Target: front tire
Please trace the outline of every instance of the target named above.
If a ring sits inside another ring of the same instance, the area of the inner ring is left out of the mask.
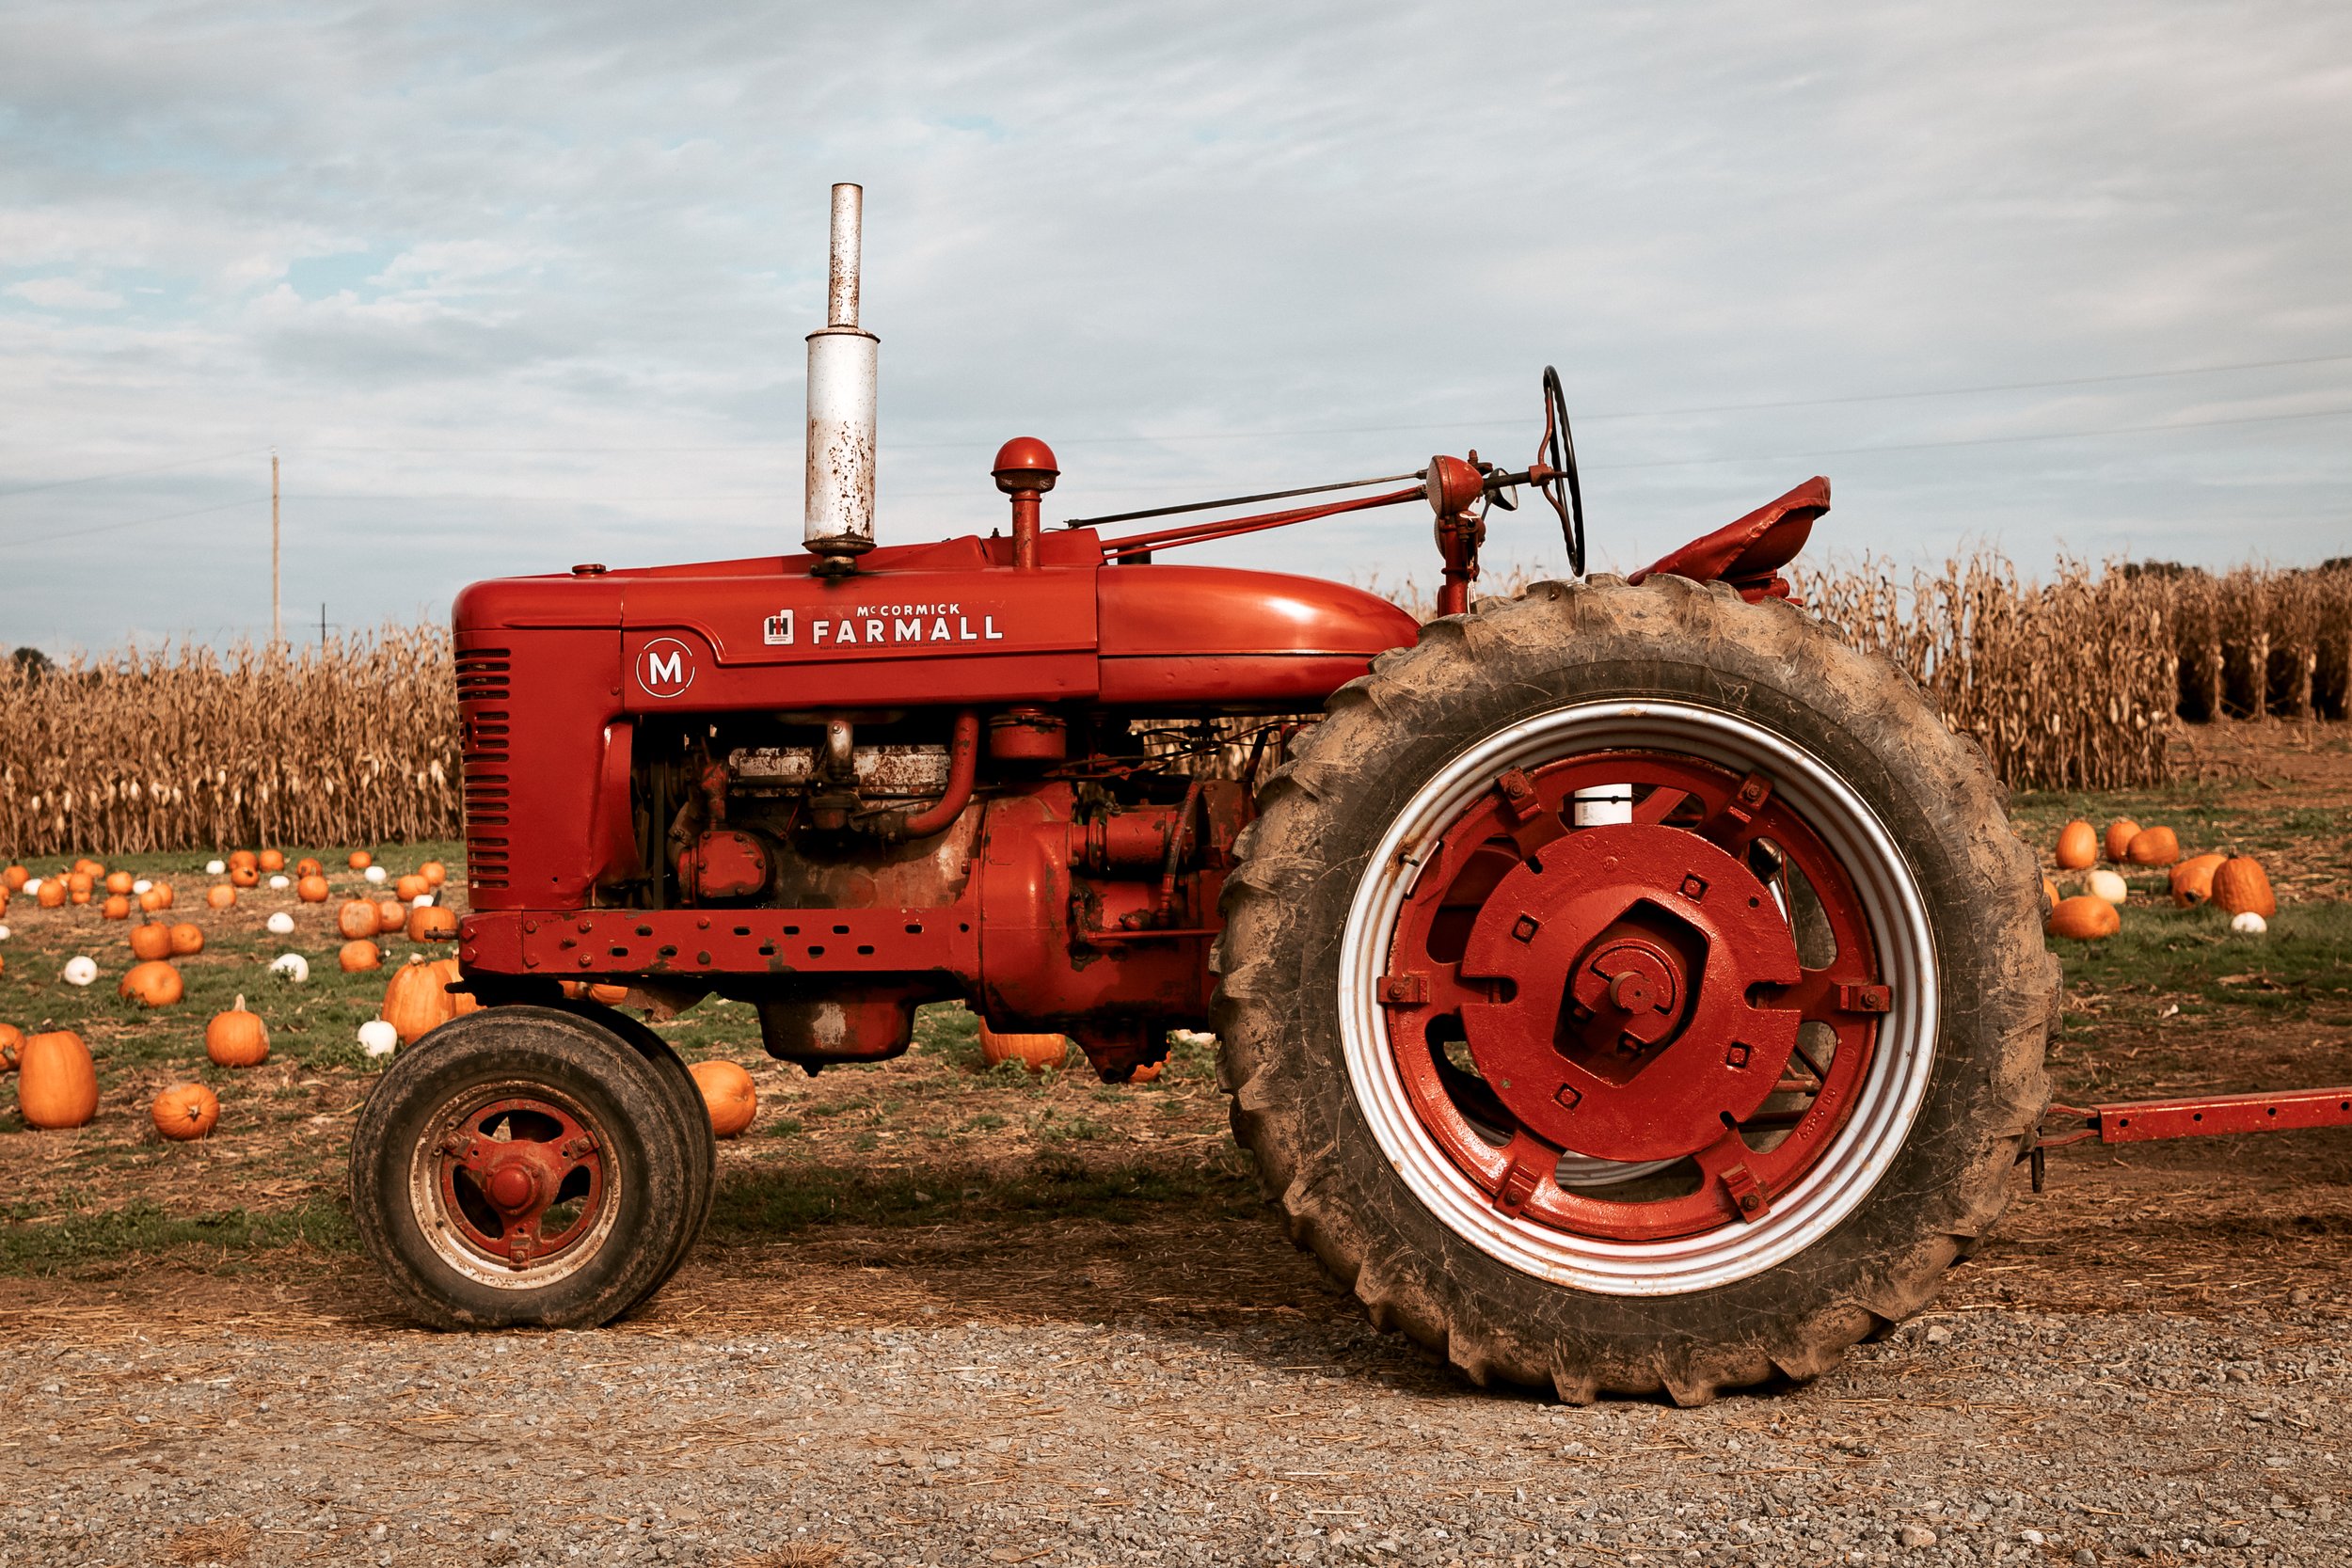
[[[1339,693],[1267,790],[1227,889],[1216,1017],[1236,1128],[1291,1227],[1384,1325],[1401,1328],[1478,1380],[1552,1385],[1565,1399],[1663,1391],[1685,1403],[1776,1376],[1816,1376],[1858,1338],[1917,1309],[2006,1204],[2009,1175],[2047,1099],[2042,1063],[2058,976],[2039,934],[2039,882],[1983,761],[1890,665],[1845,647],[1789,607],[1671,578],[1546,585],[1433,625]],[[1592,826],[1570,806],[1580,789],[1594,800]]]
[[[422,1323],[445,1329],[596,1326],[613,1319],[655,1290],[690,1243],[700,1213],[694,1152],[679,1124],[675,1091],[661,1067],[596,1022],[552,1008],[509,1005],[469,1013],[440,1027],[396,1058],[372,1089],[354,1132],[351,1193],[355,1227],[395,1295]]]

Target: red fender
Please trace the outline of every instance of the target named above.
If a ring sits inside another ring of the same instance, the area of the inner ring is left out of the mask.
[[[1637,584],[1652,574],[1677,575],[1696,581],[1726,580],[1751,603],[1765,597],[1789,597],[1790,583],[1778,573],[1805,545],[1814,522],[1830,509],[1830,486],[1828,479],[1817,476],[1756,511],[1677,548],[1652,564],[1629,575],[1628,581]]]

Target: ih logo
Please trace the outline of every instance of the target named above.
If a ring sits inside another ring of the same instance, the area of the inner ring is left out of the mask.
[[[763,643],[770,646],[788,646],[793,644],[795,640],[794,610],[786,609],[766,618],[763,623]]]
[[[692,684],[697,672],[692,649],[679,639],[664,637],[652,640],[642,648],[636,661],[635,672],[638,684],[649,696],[659,699],[672,699],[683,695]]]

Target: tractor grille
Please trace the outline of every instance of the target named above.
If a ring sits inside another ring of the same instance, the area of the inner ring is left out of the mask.
[[[511,657],[509,649],[473,648],[458,652],[455,662],[460,718],[465,824],[469,883],[477,889],[505,889],[509,884],[510,731]]]

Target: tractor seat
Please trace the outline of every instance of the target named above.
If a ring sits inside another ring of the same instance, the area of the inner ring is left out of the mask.
[[[1638,584],[1654,573],[1679,576],[1697,581],[1725,580],[1751,603],[1765,597],[1789,597],[1790,584],[1778,571],[1804,546],[1814,522],[1830,508],[1830,483],[1818,475],[1761,508],[1685,545],[1652,564],[1629,575],[1628,582]]]

